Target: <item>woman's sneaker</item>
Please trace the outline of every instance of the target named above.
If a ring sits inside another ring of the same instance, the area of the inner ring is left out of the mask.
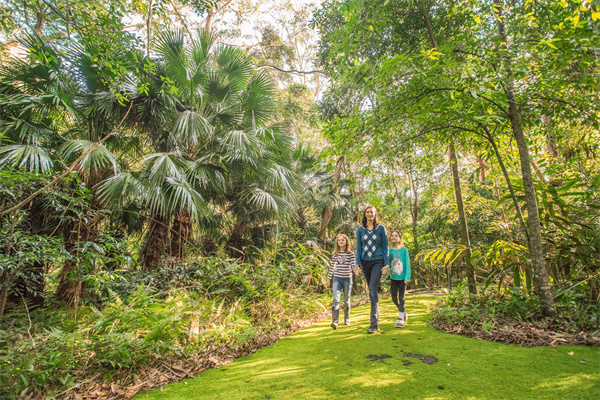
[[[403,319],[399,317],[397,320],[395,327],[398,328],[403,328],[404,326],[404,321]]]
[[[369,334],[378,332],[380,330],[377,323],[372,323],[367,331]]]

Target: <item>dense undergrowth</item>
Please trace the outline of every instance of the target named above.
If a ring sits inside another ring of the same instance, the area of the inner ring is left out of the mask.
[[[185,359],[200,353],[205,349],[225,346],[232,349],[257,336],[273,330],[288,327],[294,320],[300,320],[325,309],[329,297],[320,283],[326,270],[325,255],[299,247],[290,250],[288,259],[275,263],[247,264],[223,257],[199,257],[169,265],[165,264],[155,272],[130,271],[114,272],[109,280],[101,287],[103,308],[91,303],[73,310],[17,307],[4,317],[0,337],[0,379],[2,398],[14,398],[26,394],[55,396],[96,374],[108,382],[117,371],[128,371],[133,375],[140,366],[151,365],[165,358]]]
[[[498,327],[509,325],[536,329],[561,333],[568,337],[579,334],[584,334],[590,337],[598,337],[600,332],[600,299],[594,298],[588,282],[573,283],[566,289],[556,289],[555,294],[555,302],[557,310],[557,316],[553,318],[543,317],[538,297],[519,287],[513,287],[489,288],[481,290],[478,295],[469,294],[465,284],[461,285],[438,303],[431,321],[434,326],[439,327],[458,326],[488,332]]]

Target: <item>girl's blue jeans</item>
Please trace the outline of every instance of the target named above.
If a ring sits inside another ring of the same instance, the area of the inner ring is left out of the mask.
[[[350,294],[352,286],[352,278],[342,278],[333,276],[333,281],[332,289],[333,293],[333,309],[338,309],[339,307],[341,292],[343,289],[344,297],[344,304],[346,304],[348,310],[350,310]]]

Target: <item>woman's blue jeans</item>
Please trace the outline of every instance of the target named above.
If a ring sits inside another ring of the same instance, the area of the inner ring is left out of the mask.
[[[352,286],[352,278],[343,278],[334,276],[333,279],[332,292],[333,290],[333,309],[338,309],[340,301],[341,294],[341,290],[343,290],[344,296],[344,305],[345,303],[349,312],[350,308],[350,293]]]
[[[382,274],[382,270],[384,266],[384,259],[376,260],[369,261],[365,260],[361,260],[361,268],[366,280],[369,290],[369,296],[371,307],[370,324],[377,324],[379,319],[378,302],[378,290]]]

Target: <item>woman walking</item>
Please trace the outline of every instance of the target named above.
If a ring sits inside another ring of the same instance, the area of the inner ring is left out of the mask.
[[[370,326],[367,332],[372,333],[379,331],[378,322],[379,318],[378,303],[378,289],[382,275],[387,272],[389,264],[388,253],[388,239],[385,227],[377,222],[377,212],[374,206],[367,206],[363,214],[362,224],[357,230],[357,240],[356,263],[357,267],[361,269],[366,279],[369,290],[369,297],[371,305]]]

